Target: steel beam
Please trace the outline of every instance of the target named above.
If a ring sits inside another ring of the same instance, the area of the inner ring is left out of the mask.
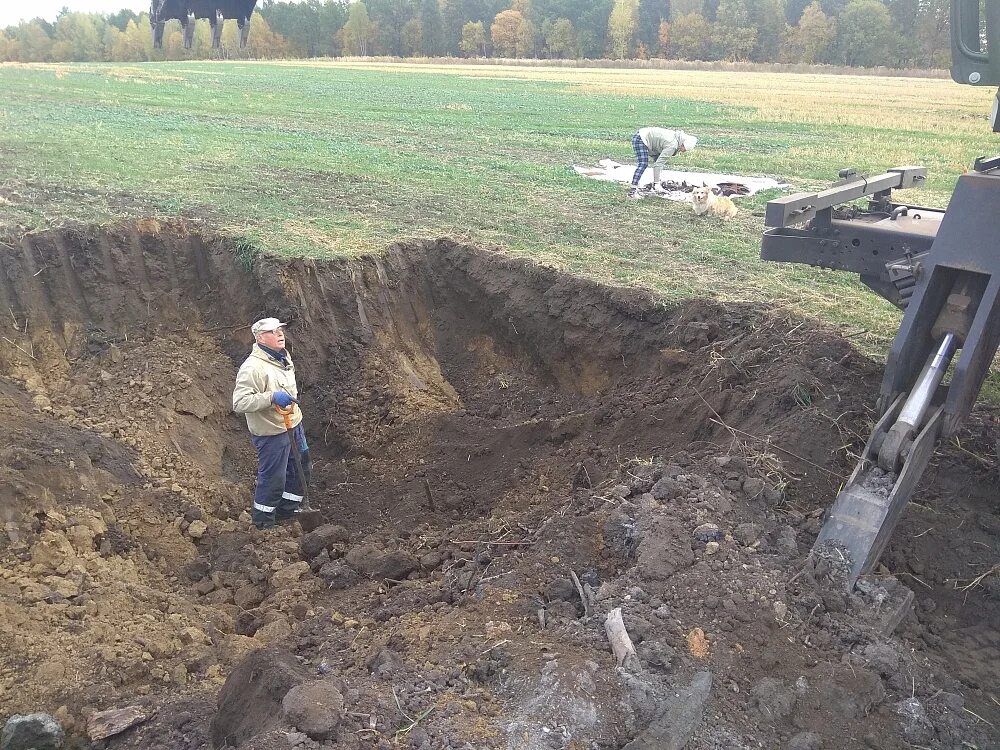
[[[815,217],[817,212],[869,195],[894,189],[904,189],[917,186],[926,178],[927,168],[912,166],[893,168],[882,174],[870,178],[858,177],[816,193],[800,193],[777,199],[768,202],[765,214],[765,225],[769,227],[784,227],[805,222]]]

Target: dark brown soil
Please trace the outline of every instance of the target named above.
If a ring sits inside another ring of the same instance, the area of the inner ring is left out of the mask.
[[[880,369],[818,326],[755,307],[697,302],[669,309],[641,290],[609,288],[494,253],[445,241],[394,245],[381,256],[328,262],[258,258],[251,249],[187,225],[147,222],[108,229],[85,229],[14,238],[1,244],[0,418],[4,426],[0,475],[0,715],[49,711],[80,745],[90,713],[135,704],[157,710],[152,720],[97,745],[112,748],[288,747],[539,748],[667,747],[690,733],[686,748],[988,748],[1000,744],[1000,570],[970,585],[1000,561],[996,414],[979,410],[957,444],[943,447],[865,594],[843,595],[831,570],[806,564],[806,553],[868,430]],[[249,323],[268,314],[287,320],[316,467],[312,497],[326,525],[308,534],[297,525],[262,534],[248,524],[255,459],[242,422],[229,408],[232,379],[250,344]],[[639,659],[617,668],[602,623],[620,607]],[[914,592],[916,604],[893,633],[882,628],[890,604],[875,605],[896,580]]]

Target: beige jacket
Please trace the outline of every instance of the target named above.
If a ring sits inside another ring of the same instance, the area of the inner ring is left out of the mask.
[[[245,415],[250,433],[256,436],[268,436],[280,434],[286,431],[283,418],[275,409],[271,399],[274,392],[282,390],[297,398],[297,388],[291,356],[287,357],[287,366],[283,366],[266,353],[255,343],[251,352],[238,371],[233,397],[233,411]],[[302,420],[301,410],[294,404],[291,425],[296,427]]]
[[[675,156],[686,139],[693,141],[684,131],[667,129],[655,127],[645,127],[638,130],[639,136],[648,149],[650,157],[654,160],[653,167],[653,175],[654,183],[659,183],[662,169],[667,165],[667,158]]]

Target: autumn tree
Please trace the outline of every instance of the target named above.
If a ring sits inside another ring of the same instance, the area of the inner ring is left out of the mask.
[[[648,50],[654,50],[659,46],[658,36],[659,28],[662,21],[669,17],[670,6],[668,0],[639,0],[637,14],[637,21],[636,38],[639,43],[644,44]]]
[[[289,57],[290,52],[290,46],[286,38],[272,30],[264,17],[258,13],[254,13],[250,18],[250,30],[247,45],[244,49],[244,55],[253,59],[277,59]],[[231,26],[238,38],[239,32],[238,23],[230,21],[225,26]]]
[[[784,0],[720,0],[717,11],[717,20],[713,31],[717,57],[733,60],[752,60],[758,62],[776,61],[780,55],[786,31]]]
[[[537,30],[530,20],[526,18],[521,11],[512,8],[496,14],[490,30],[490,34],[494,50],[499,56],[522,58],[533,55],[535,51]],[[530,8],[525,2],[521,2],[520,8]]]
[[[148,60],[151,56],[152,48],[148,24],[142,27],[134,20],[130,20],[127,24],[124,32],[117,38],[115,47],[112,51],[113,59],[117,61],[135,62]]]
[[[598,57],[606,54],[608,31],[608,22],[615,0],[532,0],[531,5],[533,16],[529,19],[542,26],[547,19],[553,23],[561,18],[570,19],[574,28],[578,55],[584,57]]]
[[[819,2],[814,0],[802,13],[798,25],[788,29],[782,58],[787,62],[802,62],[811,64],[824,60],[837,35],[836,21],[825,14]]]
[[[335,55],[341,47],[335,40],[344,25],[348,14],[347,5],[335,0],[308,0],[304,2],[266,0],[253,15],[259,14],[268,22],[269,28],[287,40],[292,55],[310,57]],[[367,7],[368,12],[371,19],[371,7]]]
[[[752,22],[749,0],[721,0],[718,11],[718,19],[713,29],[713,39],[718,57],[729,60],[749,60],[757,43],[757,31]]]
[[[210,24],[207,18],[196,22],[191,56],[197,59],[209,59],[215,57],[217,53],[212,46],[212,33]],[[147,23],[145,38],[149,38],[148,27]]]
[[[636,26],[638,6],[638,0],[615,0],[615,4],[608,21],[608,28],[609,50],[612,57],[616,59],[623,59],[629,56],[636,30]]]
[[[490,35],[494,51],[501,57],[516,57],[521,26],[526,20],[519,11],[511,9],[500,12],[496,15],[490,28]]]
[[[419,12],[419,7],[410,0],[364,0],[372,30],[368,50],[368,54],[399,56],[403,54],[401,38],[403,26]]]
[[[183,34],[179,28],[172,29],[168,26],[165,30],[163,45],[162,50],[167,60],[179,60],[189,56],[187,51],[183,46]]]
[[[485,27],[481,21],[465,23],[462,28],[462,37],[460,45],[461,51],[467,55],[486,55],[486,42]]]
[[[43,62],[51,60],[52,39],[40,20],[36,19],[27,23],[23,23],[16,28],[14,34],[18,49],[19,61],[24,62]]]
[[[878,0],[852,0],[838,17],[837,26],[837,45],[841,59],[846,65],[872,67],[884,62],[883,52],[891,43],[891,24],[888,9]]]
[[[750,23],[756,30],[756,44],[751,56],[754,61],[761,62],[776,61],[780,54],[783,39],[786,28],[785,17],[784,0],[749,0]]]
[[[658,33],[658,47],[661,54],[665,56],[669,55],[671,34],[670,22],[665,19],[660,22]]]
[[[227,20],[224,24],[220,48],[216,53],[227,59],[269,59],[287,57],[289,49],[288,40],[272,31],[264,17],[257,12],[250,16],[250,30],[247,44],[244,48],[239,47],[240,39],[240,29],[235,20]]]
[[[368,54],[369,47],[373,34],[373,28],[365,3],[359,1],[350,6],[347,20],[343,29],[345,50],[348,54],[364,56]]]
[[[102,59],[101,37],[98,31],[98,22],[102,27],[107,24],[100,17],[88,14],[63,12],[57,19],[55,27],[55,35],[51,53],[53,59],[63,61],[93,61]]]
[[[571,21],[565,18],[561,18],[550,24],[545,35],[545,44],[550,56],[554,58],[575,58],[577,54],[576,32]]]
[[[687,59],[702,60],[707,59],[711,47],[712,35],[711,26],[704,17],[696,13],[691,13],[677,18],[671,23],[671,46],[675,56],[681,59]]]
[[[536,49],[537,30],[533,23],[525,17],[518,28],[515,56],[519,58],[525,58],[534,56]]]
[[[191,48],[184,48],[182,25],[177,21],[168,22],[165,27],[163,46],[160,50],[152,49],[148,18],[145,14],[134,22],[127,22],[125,30],[116,37],[113,48],[112,59],[134,61],[148,59],[188,60],[231,56],[229,49],[217,50],[212,48],[211,28],[207,20],[201,18],[195,22]],[[231,47],[238,46],[238,40],[233,35],[233,31],[224,26],[222,44]]]
[[[17,61],[17,44],[13,37],[8,35],[3,29],[0,29],[0,62]]]
[[[721,59],[732,61],[745,61],[751,59],[753,51],[757,43],[757,36],[755,28],[743,26],[728,26],[717,23],[713,28],[712,42],[715,56]]]
[[[124,31],[127,26],[128,21],[132,20],[139,21],[139,14],[129,9],[124,9],[115,13],[109,14],[106,18],[107,24],[113,26],[120,31]]]
[[[416,18],[412,18],[403,25],[401,33],[401,51],[404,56],[416,56],[421,54],[423,47],[422,25],[420,19]]]

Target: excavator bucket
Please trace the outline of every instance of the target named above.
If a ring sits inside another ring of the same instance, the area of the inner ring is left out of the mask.
[[[871,570],[882,553],[898,520],[906,506],[933,453],[941,426],[941,413],[938,409],[909,449],[905,464],[899,472],[887,472],[878,465],[878,453],[886,432],[892,427],[899,415],[904,403],[901,396],[878,423],[864,451],[862,458],[848,482],[838,495],[814,546],[815,552],[835,562],[839,560],[848,572],[848,584],[853,587],[858,578]]]
[[[229,19],[236,19],[240,32],[239,40],[241,49],[246,46],[250,28],[250,19],[258,0],[152,0],[150,12],[150,22],[152,30],[154,48],[162,48],[165,25],[169,20],[178,20],[182,24],[184,47],[190,49],[193,43],[195,23],[197,19],[204,18],[209,20],[212,30],[212,48],[220,48],[224,20]]]
[[[768,203],[762,257],[768,260],[799,262],[857,272],[866,284],[905,310],[903,321],[891,347],[880,393],[881,416],[848,483],[841,489],[813,550],[848,569],[850,586],[873,569],[933,455],[939,441],[954,434],[970,412],[1000,345],[1000,256],[996,244],[995,216],[1000,212],[1000,157],[978,159],[972,172],[961,176],[945,213],[891,203],[890,190],[922,181],[923,170],[905,166],[868,179],[851,178],[817,194],[797,194]],[[874,194],[869,211],[838,217],[834,206],[866,194]],[[898,287],[902,277],[907,279],[906,289]]]

